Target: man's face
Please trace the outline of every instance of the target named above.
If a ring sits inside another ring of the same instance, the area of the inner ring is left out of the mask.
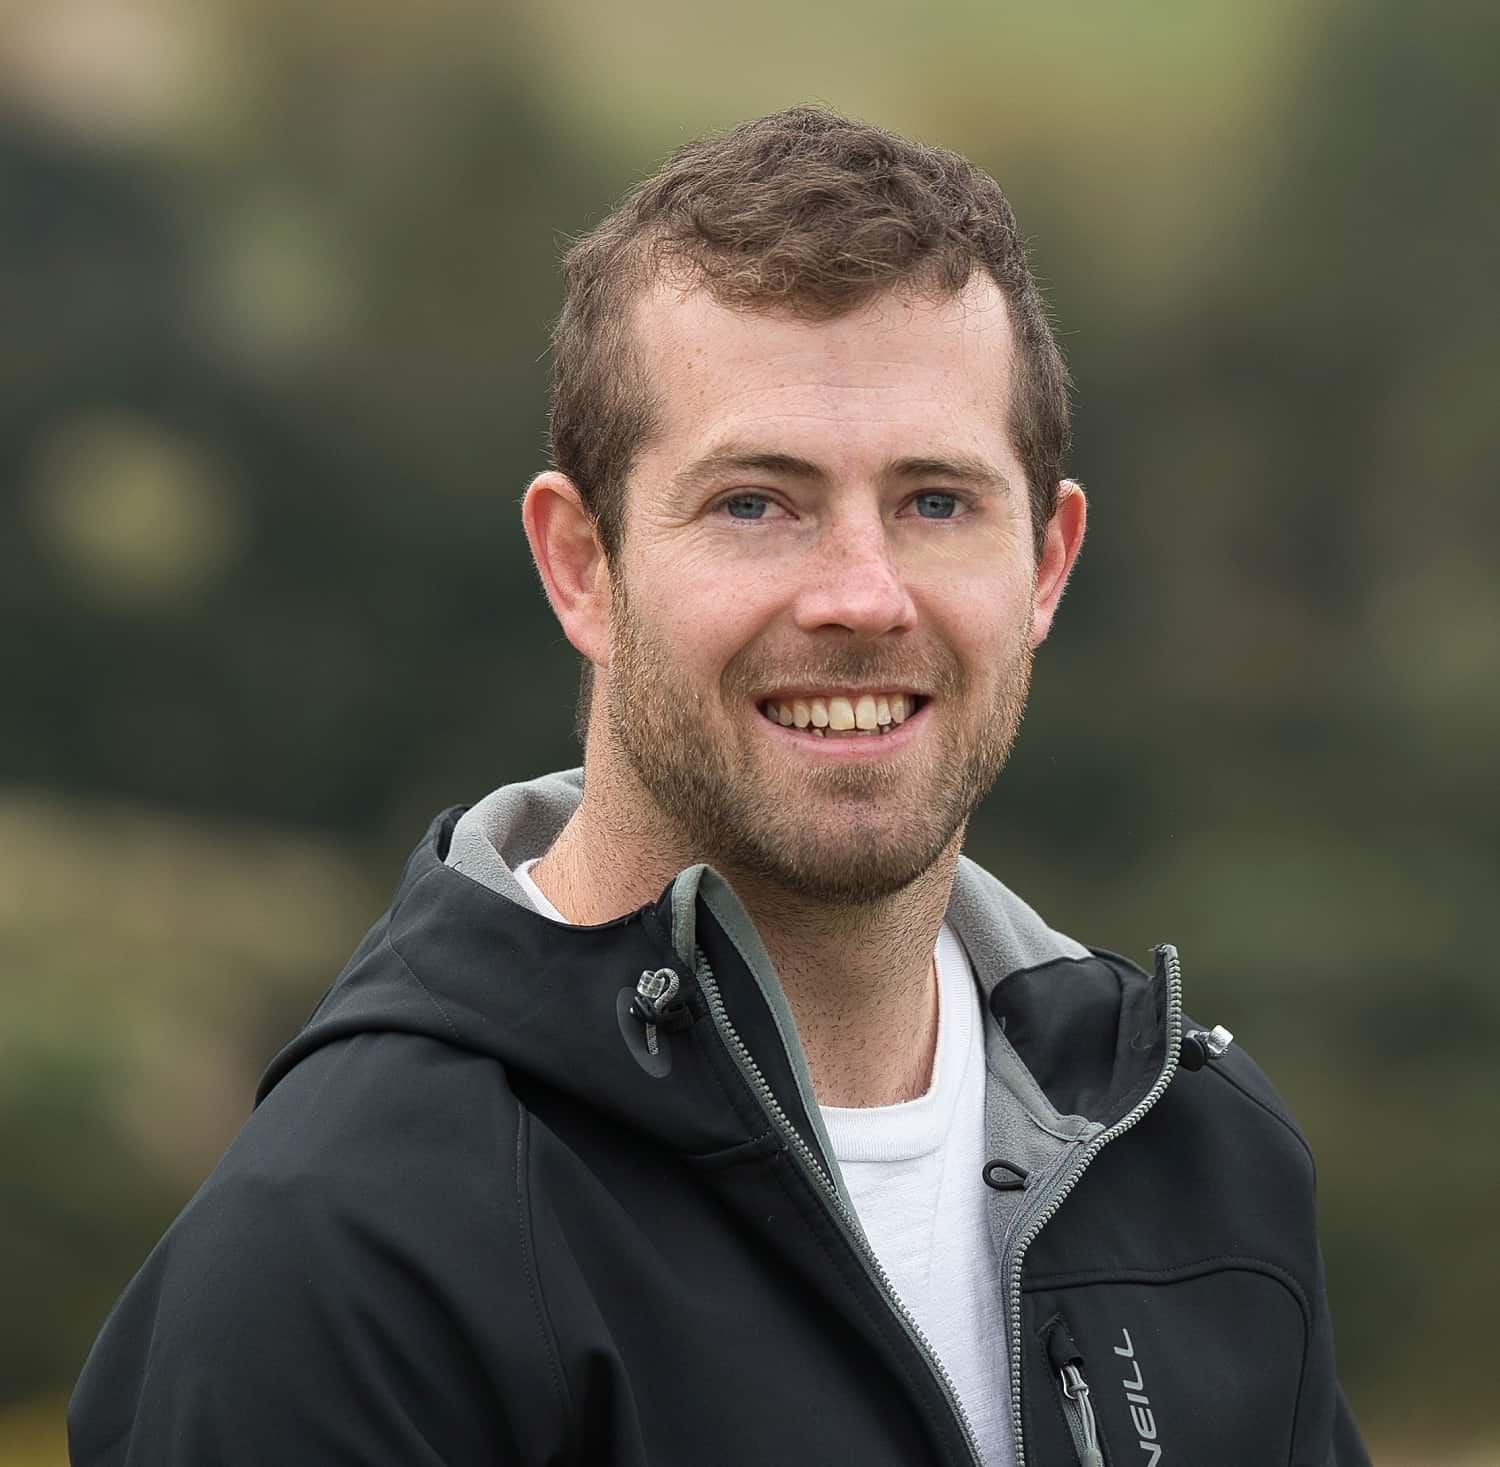
[[[850,904],[875,900],[907,885],[945,853],[1004,762],[1022,716],[1033,646],[1045,629],[1033,618],[1035,574],[1024,474],[1006,436],[1012,339],[1004,298],[991,281],[976,278],[961,296],[937,299],[889,293],[854,314],[822,324],[729,311],[702,294],[657,289],[638,308],[637,340],[660,405],[659,431],[639,457],[628,489],[622,544],[611,569],[611,653],[604,682],[607,734],[694,857],[819,900]]]

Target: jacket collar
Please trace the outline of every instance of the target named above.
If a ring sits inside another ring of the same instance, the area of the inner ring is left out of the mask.
[[[532,911],[514,875],[514,866],[546,850],[581,798],[581,770],[504,787],[468,811],[453,809],[437,817],[408,863],[390,912],[376,924],[299,1037],[276,1058],[261,1084],[261,1096],[301,1057],[334,1038],[376,1030],[412,1032],[498,1057],[512,1070],[595,1105],[627,1107],[640,1123],[693,1150],[734,1143],[722,1123],[686,1124],[681,1102],[665,1108],[641,1089],[642,1074],[623,1044],[618,1002],[645,969],[673,963],[687,970],[709,960],[728,1006],[782,1103],[828,1153],[818,1107],[789,1008],[754,924],[726,881],[708,866],[691,867],[671,882],[658,901],[600,927],[569,927]],[[988,1067],[1045,1131],[1068,1138],[1113,1122],[1160,1074],[1168,1045],[1166,984],[1111,954],[1093,951],[1049,928],[1031,908],[974,863],[960,861],[948,915],[972,962],[992,1022],[985,1025]]]
[[[960,858],[946,915],[967,951],[993,1023],[986,1028],[988,1065],[1046,1129],[1073,1133],[1070,1117],[1110,1124],[1155,1082],[1168,1050],[1168,985],[1161,970],[1148,975],[1127,959],[1103,950],[1093,950],[1052,928],[1022,899],[974,861]],[[499,788],[457,820],[446,863],[515,902],[527,901],[512,873],[515,865],[546,852],[583,796],[581,768]],[[791,1013],[755,926],[725,879],[705,865],[688,868],[671,885],[672,942],[686,965],[696,961],[698,912],[709,913],[751,976],[787,1055],[802,1107],[822,1130]]]

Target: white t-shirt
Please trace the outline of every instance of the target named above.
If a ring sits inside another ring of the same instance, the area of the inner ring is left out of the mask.
[[[944,922],[935,949],[940,1001],[938,1033],[931,1086],[925,1095],[903,1104],[865,1108],[821,1107],[824,1124],[860,1221],[892,1283],[949,1373],[987,1467],[1012,1463],[1008,1360],[999,1266],[990,1239],[982,1171],[986,1160],[984,1118],[985,1063],[979,993],[968,958],[951,927]]]
[[[983,1181],[985,1064],[979,994],[969,961],[951,927],[942,925],[935,952],[939,991],[939,1025],[931,1086],[925,1096],[897,1105],[863,1108],[821,1107],[824,1124],[859,1220],[890,1281],[949,1374],[971,1424],[986,1467],[1009,1467],[1012,1455],[1008,1365],[999,1267],[990,1241]],[[567,921],[531,878],[527,861],[514,872],[537,911],[556,921]]]

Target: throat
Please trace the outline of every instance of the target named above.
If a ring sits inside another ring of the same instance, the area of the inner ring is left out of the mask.
[[[832,911],[825,906],[799,910],[793,903],[765,904],[753,892],[742,893],[775,967],[792,1012],[820,1105],[852,1108],[898,1104],[924,1095],[930,1086],[938,1029],[938,989],[934,952],[951,881],[951,869],[873,907]]]
[[[809,1021],[803,1040],[817,1097],[822,1105],[852,1110],[897,1105],[921,1098],[931,1089],[939,1028],[939,997],[935,972],[930,958],[925,990],[912,995],[912,1002],[905,1014],[866,1014],[863,1021],[841,1013],[833,1024],[822,1023],[822,1015]]]

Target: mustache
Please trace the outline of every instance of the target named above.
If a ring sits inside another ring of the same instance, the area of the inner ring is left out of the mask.
[[[957,659],[943,647],[927,647],[918,652],[848,643],[809,658],[805,649],[794,655],[778,658],[770,648],[744,648],[727,663],[721,681],[730,698],[748,697],[769,687],[835,688],[849,685],[913,691],[930,696],[952,696],[962,691],[968,682]]]

